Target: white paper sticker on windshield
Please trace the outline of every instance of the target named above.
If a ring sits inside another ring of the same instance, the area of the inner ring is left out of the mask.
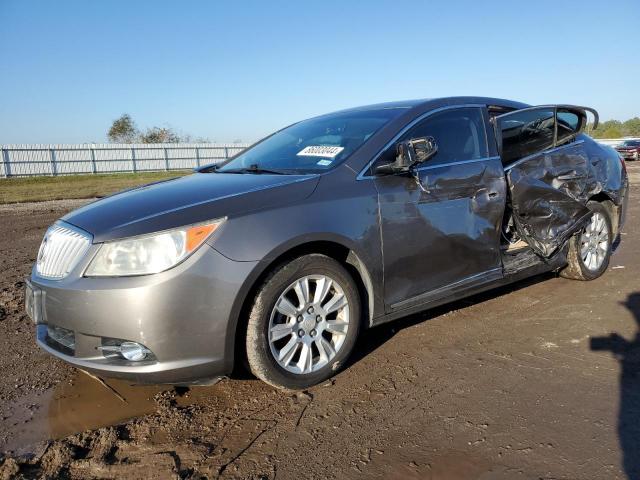
[[[341,152],[345,148],[338,146],[308,146],[296,154],[299,156],[328,157],[333,158]]]
[[[325,160],[319,160],[317,163],[317,165],[323,166],[327,166],[331,165],[332,161],[327,159]]]

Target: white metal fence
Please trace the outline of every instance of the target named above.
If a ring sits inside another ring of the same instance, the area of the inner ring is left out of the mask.
[[[0,177],[47,175],[90,174],[126,172],[161,171],[192,169],[203,165],[220,162],[236,154],[246,148],[249,144],[225,144],[196,143],[186,144],[32,144],[0,145]]]
[[[236,154],[249,146],[248,144],[229,144],[193,143],[191,144],[24,144],[0,145],[0,177],[17,177],[22,176],[84,174],[180,170],[191,169],[208,164],[220,162]],[[598,139],[601,143],[612,145],[620,144],[624,139]]]

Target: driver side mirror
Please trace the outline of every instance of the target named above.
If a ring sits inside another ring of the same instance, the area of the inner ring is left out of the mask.
[[[416,165],[425,162],[434,156],[438,152],[438,147],[434,138],[430,136],[416,138],[401,142],[396,144],[396,157],[394,162],[377,166],[375,170],[376,174],[386,175],[403,173],[407,173]]]

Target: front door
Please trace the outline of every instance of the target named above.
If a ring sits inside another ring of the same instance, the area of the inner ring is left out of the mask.
[[[388,312],[430,302],[464,289],[471,285],[500,278],[502,274],[499,243],[501,222],[506,201],[506,186],[502,164],[499,158],[489,156],[483,111],[480,107],[458,107],[432,113],[403,134],[398,141],[427,136],[435,137],[439,152],[416,170],[416,176],[406,175],[376,176],[375,182],[379,197],[383,251],[385,304]],[[393,143],[375,164],[389,163],[396,154]]]

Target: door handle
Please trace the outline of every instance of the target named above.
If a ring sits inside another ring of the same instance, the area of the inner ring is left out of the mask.
[[[422,179],[420,176],[418,172],[414,170],[413,175],[413,177],[417,185],[423,193],[429,194],[430,192],[427,187],[424,186],[423,183],[427,185],[428,187],[428,175],[425,175]]]
[[[480,188],[482,189],[477,190],[473,196],[474,199],[481,199],[486,202],[491,200],[496,197],[498,197],[499,193],[498,191],[489,191],[485,188]]]

